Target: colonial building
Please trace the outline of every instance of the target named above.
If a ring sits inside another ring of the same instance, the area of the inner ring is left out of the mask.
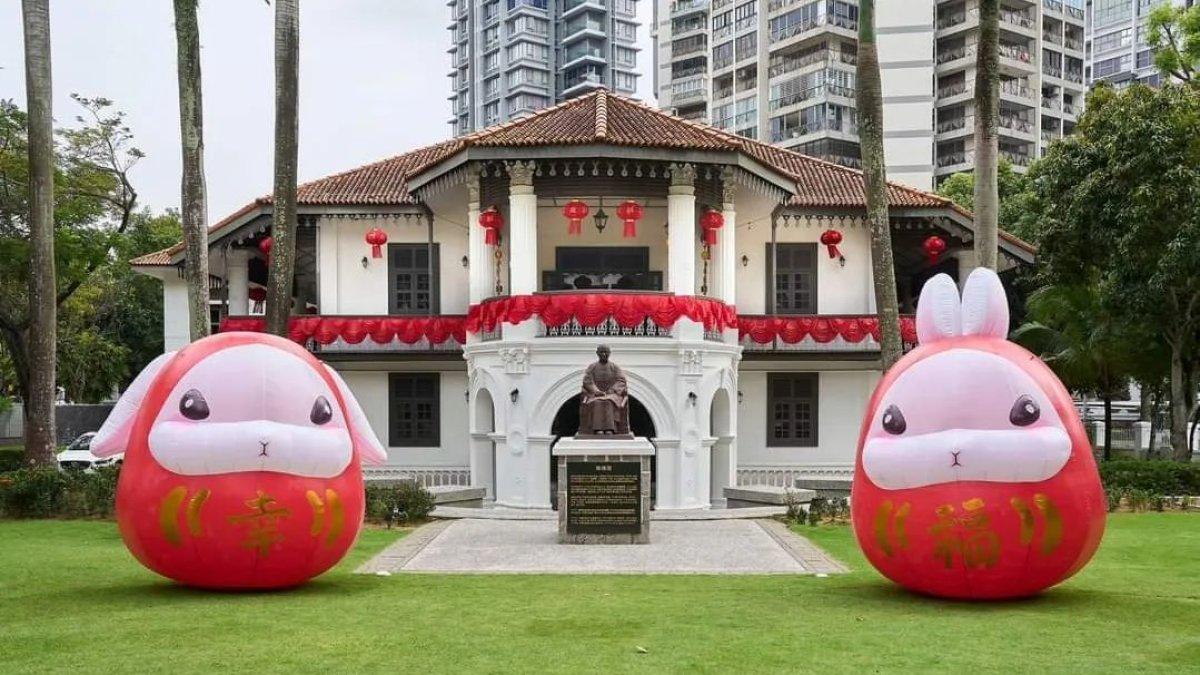
[[[342,372],[389,451],[390,465],[374,476],[414,475],[425,482],[484,485],[497,504],[547,508],[556,478],[550,452],[558,437],[574,433],[582,373],[603,342],[628,376],[633,430],[654,442],[654,506],[661,509],[708,508],[735,482],[784,484],[805,476],[849,476],[861,414],[879,374],[869,242],[861,172],[686,121],[600,89],[524,118],[305,184],[299,188],[300,214],[292,337]],[[911,312],[920,285],[930,274],[970,267],[972,224],[969,215],[937,196],[894,184],[889,188],[895,268],[904,312]],[[262,330],[259,301],[267,278],[263,242],[271,235],[271,201],[263,197],[212,226],[210,268],[223,282],[224,330]],[[188,341],[181,246],[134,260],[137,269],[164,280],[166,348],[174,350]],[[1032,260],[1030,246],[1006,236],[1001,243],[1006,267]],[[906,318],[905,340],[916,339]]]

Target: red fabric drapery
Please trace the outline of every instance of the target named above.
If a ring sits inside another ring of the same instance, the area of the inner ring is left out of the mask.
[[[442,344],[452,338],[462,345],[466,342],[466,317],[459,315],[447,316],[411,317],[389,316],[358,317],[350,316],[296,316],[289,319],[288,337],[301,345],[311,339],[324,346],[340,338],[348,344],[357,344],[368,338],[379,344],[387,344],[397,340],[411,345],[425,338],[432,345]],[[221,319],[220,332],[241,331],[261,332],[265,330],[265,319],[259,317],[232,316]]]
[[[756,343],[765,344],[777,339],[788,344],[799,342],[808,337],[819,343],[827,343],[839,336],[849,343],[858,343],[868,336],[877,341],[879,337],[878,319],[874,316],[820,316],[803,315],[799,316],[738,316],[739,338],[749,337]],[[901,337],[904,342],[917,343],[914,317],[904,315],[901,319]]]
[[[634,327],[649,319],[664,328],[672,327],[682,316],[701,323],[709,330],[737,327],[737,316],[734,308],[719,301],[706,298],[663,294],[607,293],[515,295],[493,299],[471,307],[466,322],[466,330],[470,332],[491,331],[502,322],[517,324],[537,315],[546,326],[555,327],[574,319],[584,326],[597,326],[610,317],[623,327]]]

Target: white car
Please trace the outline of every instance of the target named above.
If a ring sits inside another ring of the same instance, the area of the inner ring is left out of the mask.
[[[98,458],[90,452],[89,447],[95,432],[88,432],[79,436],[63,451],[56,456],[60,469],[65,470],[79,470],[90,471],[99,467],[122,464],[123,454],[119,454],[106,458]]]

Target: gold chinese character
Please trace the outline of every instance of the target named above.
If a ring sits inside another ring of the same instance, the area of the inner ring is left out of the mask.
[[[259,490],[255,498],[245,501],[246,506],[251,509],[250,513],[231,516],[228,521],[233,524],[248,524],[247,538],[243,543],[244,548],[257,549],[260,556],[268,556],[271,546],[282,541],[284,537],[278,530],[278,521],[290,516],[290,510],[279,506],[274,498]]]
[[[990,518],[986,512],[984,500],[975,497],[962,503],[964,514],[955,517],[956,510],[951,504],[943,504],[935,509],[938,520],[930,529],[930,534],[935,538],[934,555],[948,568],[952,567],[956,556],[961,556],[965,566],[971,569],[990,568],[998,562],[1000,551],[1000,537],[991,529]]]

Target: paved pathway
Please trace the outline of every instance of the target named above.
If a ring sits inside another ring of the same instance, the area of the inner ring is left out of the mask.
[[[703,509],[651,510],[651,521],[686,521],[769,518],[786,514],[787,510],[786,506],[761,506],[731,509]],[[549,509],[524,509],[500,507],[459,507],[438,505],[430,515],[435,518],[464,519],[530,520],[548,520],[557,521],[558,515],[556,511]]]
[[[679,574],[825,574],[845,572],[845,568],[819,548],[774,520],[661,521],[653,523],[649,545],[558,545],[556,522],[541,520],[460,519],[435,521],[405,537],[356,570],[360,573],[434,572],[443,573]]]

